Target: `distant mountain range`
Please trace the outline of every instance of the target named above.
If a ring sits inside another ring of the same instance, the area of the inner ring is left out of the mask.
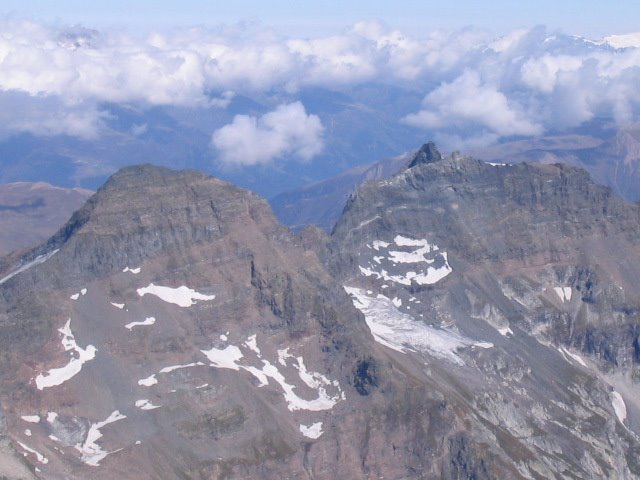
[[[257,96],[251,99],[237,94],[226,108],[209,108],[158,106],[146,108],[104,103],[101,108],[105,113],[105,131],[95,139],[84,139],[59,135],[50,137],[19,134],[0,140],[0,183],[22,181],[35,182],[42,181],[69,188],[81,187],[95,190],[112,174],[123,166],[146,163],[175,168],[195,168],[218,176],[269,197],[286,190],[329,177],[374,158],[384,158],[409,149],[420,141],[422,133],[397,121],[420,102],[420,95],[407,89],[381,84],[369,84],[361,87],[339,91],[316,88],[305,88],[290,98],[279,94]],[[317,115],[322,122],[324,150],[309,163],[286,157],[265,166],[256,165],[246,168],[225,165],[216,160],[216,152],[211,145],[212,132],[232,121],[236,114],[259,116],[271,110],[275,106],[294,99],[302,103],[308,114]]]
[[[73,212],[81,207],[93,192],[79,188],[67,189],[50,185],[42,182],[36,183],[21,182],[0,185],[0,256],[15,251],[19,251],[39,244],[51,236],[66,222]]]

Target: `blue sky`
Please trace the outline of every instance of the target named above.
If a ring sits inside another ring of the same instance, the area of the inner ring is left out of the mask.
[[[518,28],[545,25],[550,29],[595,38],[614,33],[628,33],[640,29],[636,22],[640,17],[640,3],[636,0],[619,0],[611,2],[600,0],[539,0],[535,2],[519,2],[511,0],[459,1],[407,0],[386,1],[378,0],[355,1],[245,0],[224,1],[188,0],[112,0],[108,1],[64,0],[3,0],[0,12],[52,23],[76,23],[99,28],[118,26],[145,31],[192,25],[217,25],[221,23],[232,24],[244,21],[256,21],[286,34],[299,35],[306,33],[310,35],[339,31],[358,20],[378,18],[391,26],[416,35],[422,30],[431,31],[438,28],[455,29],[470,25],[488,29],[496,33],[502,33]]]

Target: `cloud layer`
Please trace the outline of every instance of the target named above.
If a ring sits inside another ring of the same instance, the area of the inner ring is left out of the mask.
[[[226,108],[235,93],[250,96],[279,93],[295,99],[296,91],[309,86],[342,90],[376,80],[420,92],[424,101],[396,120],[455,141],[486,143],[510,136],[530,136],[556,129],[575,127],[595,117],[610,118],[618,122],[636,121],[640,104],[640,35],[610,36],[600,42],[547,31],[544,27],[515,31],[499,39],[483,31],[470,29],[454,32],[434,32],[416,39],[376,22],[360,22],[338,35],[307,39],[284,38],[268,30],[237,27],[185,29],[138,38],[119,32],[102,32],[81,28],[56,28],[36,23],[0,21],[0,111],[4,111],[0,135],[24,131],[40,135],[68,134],[88,138],[99,136],[105,115],[100,106],[106,102],[145,105],[172,105],[203,108]],[[232,123],[215,132],[212,141],[224,161],[248,165],[262,163],[286,154],[308,160],[321,149],[321,122],[298,103],[285,103],[261,117],[237,115]],[[239,132],[257,142],[243,142]],[[258,152],[253,145],[263,143]]]
[[[282,104],[274,110],[259,117],[244,115],[236,115],[231,123],[215,131],[212,136],[212,144],[220,153],[220,158],[224,163],[239,166],[245,166],[269,163],[275,159],[286,155],[304,160],[309,160],[320,152],[323,147],[322,137],[323,127],[319,118],[315,115],[308,115],[300,101],[288,104]]]

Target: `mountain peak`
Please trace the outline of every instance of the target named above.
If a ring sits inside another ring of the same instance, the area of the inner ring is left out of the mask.
[[[29,261],[55,250],[60,250],[56,257],[60,270],[68,278],[83,279],[107,274],[118,269],[121,265],[139,263],[162,252],[176,249],[180,250],[224,236],[239,225],[252,225],[264,233],[277,235],[281,228],[277,223],[267,203],[255,194],[203,173],[191,170],[177,171],[150,165],[126,167],[115,173],[71,218],[48,242],[30,252],[25,260]]]
[[[436,162],[442,160],[442,155],[438,150],[434,142],[430,141],[427,143],[422,145],[422,147],[418,150],[409,164],[407,168],[412,168],[417,165],[422,164],[426,164]]]

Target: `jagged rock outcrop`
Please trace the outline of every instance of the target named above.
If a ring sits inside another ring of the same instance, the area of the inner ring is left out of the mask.
[[[418,165],[422,164],[426,164],[436,162],[442,160],[442,156],[436,147],[434,143],[430,141],[422,146],[416,153],[413,158],[408,164],[408,168],[412,168]]]

